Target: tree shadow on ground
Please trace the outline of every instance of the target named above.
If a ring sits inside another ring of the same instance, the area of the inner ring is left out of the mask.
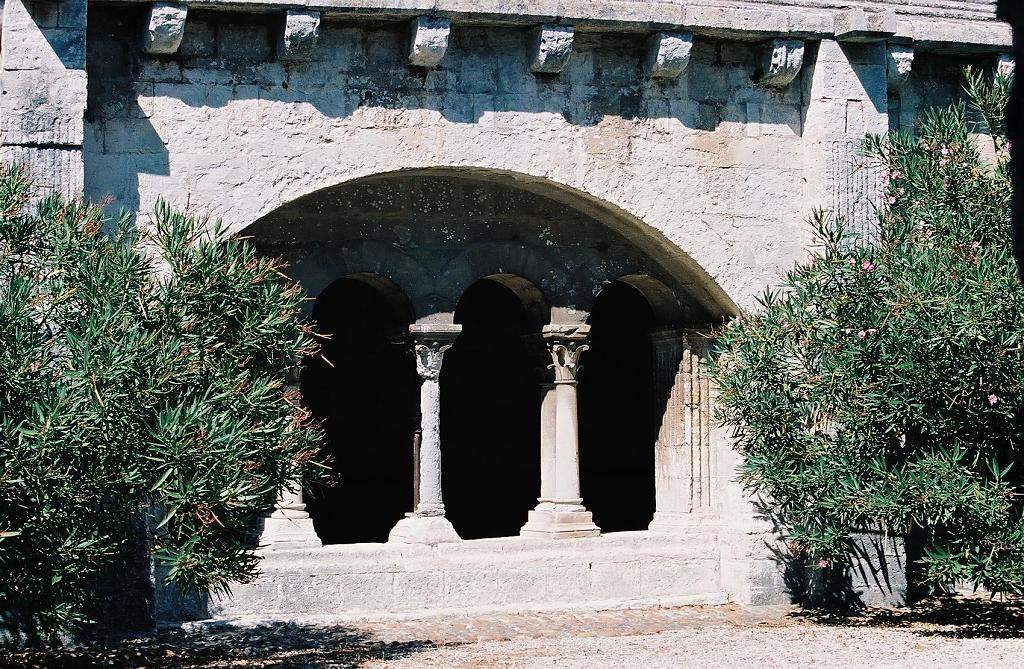
[[[901,609],[885,609],[871,608],[847,614],[818,610],[803,610],[791,615],[796,618],[826,626],[900,628],[922,636],[934,636],[959,639],[1003,639],[1024,638],[1024,598],[991,599],[978,596],[950,596],[931,598]]]
[[[228,625],[162,630],[154,637],[118,640],[96,641],[68,648],[26,651],[0,655],[0,667],[77,668],[108,667],[123,668],[144,667],[151,668],[166,667],[204,669],[219,668],[301,669],[321,667],[359,667],[370,661],[394,660],[436,647],[434,643],[427,641],[382,641],[363,631],[341,626],[323,626],[282,622],[241,627]]]

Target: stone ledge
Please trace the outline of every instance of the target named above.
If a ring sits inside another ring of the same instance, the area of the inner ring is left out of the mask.
[[[434,545],[357,544],[311,548],[293,547],[263,551],[262,575],[255,583],[232,586],[232,596],[208,602],[209,613],[220,619],[251,615],[340,615],[367,616],[479,611],[566,609],[576,607],[620,607],[723,603],[726,598],[720,583],[718,535],[714,530],[682,538],[661,536],[646,532],[622,532],[594,538],[541,541],[510,537]]]
[[[807,7],[806,0],[780,0],[771,4],[759,1],[727,0],[706,0],[699,4],[685,4],[675,1],[625,0],[428,0],[193,0],[186,3],[191,8],[267,12],[298,8],[320,11],[328,19],[408,20],[423,15],[446,18],[458,24],[535,26],[546,23],[562,23],[583,31],[650,32],[660,30],[685,30],[696,34],[743,40],[763,40],[768,37],[785,36],[799,38],[835,37],[837,22],[842,31],[849,3],[823,1]],[[919,6],[900,6],[895,9],[898,22],[896,36],[917,40],[920,49],[939,51],[997,51],[1009,49],[1011,42],[1009,27],[995,19],[994,11],[978,10],[978,5],[964,3],[964,7],[940,10]],[[886,39],[891,21],[876,22],[873,15],[879,11],[869,5],[865,8],[872,38]],[[142,3],[148,0],[91,0],[95,3]],[[857,30],[858,40],[865,37]]]

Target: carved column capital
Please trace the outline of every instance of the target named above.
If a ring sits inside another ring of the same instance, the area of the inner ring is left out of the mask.
[[[578,325],[550,325],[543,328],[542,336],[551,362],[547,368],[554,371],[554,383],[575,383],[579,372],[582,367],[581,358],[584,352],[590,349],[588,342],[590,329],[589,325],[582,324]]]
[[[453,324],[430,324],[428,325],[410,325],[409,332],[412,340],[418,374],[425,380],[437,381],[440,375],[444,353],[451,348],[462,329],[461,325]]]
[[[887,73],[888,91],[895,92],[900,91],[910,77],[915,53],[913,48],[908,45],[889,45],[887,52]]]

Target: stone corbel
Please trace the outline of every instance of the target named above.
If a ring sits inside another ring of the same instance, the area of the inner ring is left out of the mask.
[[[850,8],[835,15],[833,22],[833,30],[836,40],[850,42],[875,42],[890,38],[898,32],[898,20],[894,9],[890,8],[869,12],[861,8]]]
[[[1015,74],[1015,61],[1012,54],[1003,54],[999,56],[997,64],[997,74],[1004,76],[1009,76]]]
[[[316,11],[287,9],[284,14],[284,19],[277,39],[277,52],[279,60],[293,62],[310,60],[318,40],[321,18],[320,12]]]
[[[667,32],[658,32],[651,36],[647,45],[647,53],[646,70],[649,77],[654,78],[673,79],[679,77],[689,64],[693,41],[693,35],[689,33]]]
[[[437,67],[445,55],[448,47],[451,27],[449,19],[421,16],[414,20],[412,25],[409,56],[409,62],[411,66],[431,69]]]
[[[899,92],[910,77],[915,52],[911,46],[901,45],[889,45],[887,59],[887,72],[888,90],[892,93]]]
[[[185,29],[187,13],[187,7],[184,3],[168,2],[158,2],[152,4],[149,11],[146,30],[143,41],[143,50],[147,53],[157,55],[167,55],[175,53],[180,46]]]
[[[803,64],[805,45],[802,40],[780,39],[773,40],[764,46],[765,51],[762,56],[762,73],[757,83],[763,86],[780,89],[787,87],[799,74]]]
[[[536,29],[534,41],[534,53],[530,70],[536,74],[559,74],[568,63],[571,55],[575,29],[571,26],[546,24]]]

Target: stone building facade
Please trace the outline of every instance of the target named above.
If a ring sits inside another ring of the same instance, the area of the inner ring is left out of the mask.
[[[307,492],[288,491],[263,523],[264,576],[195,612],[163,593],[160,616],[387,612],[726,602],[765,604],[788,600],[788,586],[772,531],[734,480],[735,455],[712,417],[714,392],[701,368],[710,328],[739,313],[807,251],[809,211],[820,206],[855,221],[869,237],[878,176],[855,158],[862,135],[910,127],[922,108],[956,99],[963,65],[1011,67],[1009,33],[990,0],[343,0],[275,1],[5,0],[0,45],[0,159],[24,163],[41,189],[57,189],[131,212],[144,227],[158,196],[225,224],[290,263],[291,274],[313,297],[309,316],[329,335],[325,362],[312,361],[300,383],[308,404],[325,421],[340,485]],[[866,599],[898,599],[900,585],[869,580],[858,586]]]

